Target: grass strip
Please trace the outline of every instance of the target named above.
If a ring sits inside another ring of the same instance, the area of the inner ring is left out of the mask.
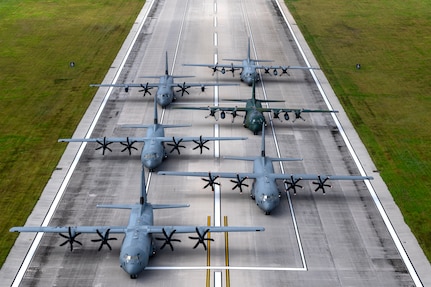
[[[88,85],[102,81],[145,1],[131,0],[105,0],[101,1],[69,0],[24,0],[20,1],[2,0],[0,7],[0,143],[0,267],[3,263],[18,234],[9,232],[10,227],[23,225],[33,208],[58,162],[66,146],[57,142],[58,138],[71,137],[94,95],[96,90]],[[75,67],[70,67],[70,62],[75,62]]]
[[[358,0],[354,1],[334,0],[292,0],[285,1],[348,115],[363,141],[408,224],[429,260],[431,256],[431,148],[431,124],[430,120],[431,100],[430,90],[431,84],[430,48],[431,44],[431,2],[420,0],[384,0],[378,1]],[[356,69],[356,63],[361,64],[361,69]]]

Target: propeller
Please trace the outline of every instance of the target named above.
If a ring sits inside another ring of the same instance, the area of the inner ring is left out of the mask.
[[[102,149],[102,153],[103,155],[105,154],[105,150],[109,150],[111,153],[112,151],[108,146],[114,142],[112,142],[106,141],[106,137],[104,137],[102,142],[98,140],[95,141],[101,145],[94,150],[97,150]]]
[[[216,109],[211,109],[213,108],[208,107],[210,113],[208,113],[210,114],[204,117],[206,118],[210,117],[214,117],[214,118],[217,122],[218,118],[217,120],[216,116],[215,112],[216,114]]]
[[[215,185],[220,185],[220,183],[214,181],[220,176],[214,176],[213,178],[210,171],[208,174],[209,179],[208,177],[208,179],[204,178],[200,178],[204,181],[209,182],[203,187],[204,189],[207,188],[209,186],[211,186],[212,191],[214,192]]]
[[[264,73],[267,74],[272,75],[270,73],[270,69],[272,68],[268,67],[264,67]]]
[[[272,113],[273,111],[273,115],[274,119],[279,119],[280,121],[281,122],[282,122],[281,117],[280,119],[279,115],[281,112],[281,110],[275,111],[273,109]]]
[[[281,72],[280,76],[284,75],[282,74],[287,74],[289,77],[290,75],[287,70],[291,67],[287,66],[283,66],[285,67],[281,67],[282,72]]]
[[[178,154],[180,154],[180,152],[179,148],[187,148],[183,145],[180,145],[180,143],[184,140],[182,139],[178,140],[180,141],[176,141],[175,137],[172,137],[172,139],[173,143],[169,143],[166,145],[170,146],[174,146],[173,147],[170,152],[171,153],[175,150],[177,150]]]
[[[185,95],[183,94],[185,93],[189,94],[190,93],[186,90],[192,86],[188,85],[190,86],[186,86],[186,84],[184,81],[182,85],[178,84],[177,85],[180,89],[175,92],[180,92],[181,90],[181,96]]]
[[[148,93],[150,96],[151,94],[152,93],[148,91],[154,87],[149,87],[149,83],[147,82],[145,85],[145,87],[142,83],[141,85],[142,89],[138,91],[140,92],[144,92],[143,96],[146,97],[144,96]]]
[[[200,154],[202,154],[203,148],[207,148],[205,149],[210,150],[207,146],[204,145],[210,140],[204,140],[202,139],[202,135],[199,137],[199,141],[195,140],[192,141],[198,145],[194,148],[192,149],[194,150],[198,148],[200,148]]]
[[[234,78],[235,74],[234,72],[236,71],[234,70],[238,70],[237,69],[233,67],[233,63],[231,63],[231,67],[228,71],[232,72],[232,75]]]
[[[325,187],[329,187],[332,188],[332,186],[328,184],[326,184],[326,181],[330,178],[328,177],[327,177],[323,179],[322,178],[319,174],[318,177],[318,181],[314,181],[311,183],[318,185],[316,189],[313,191],[317,192],[320,189],[322,189],[323,194],[325,194]]]
[[[294,122],[298,119],[302,119],[304,121],[306,120],[301,116],[302,110],[296,110],[294,111],[295,115],[295,119],[292,121]]]
[[[137,148],[132,145],[138,141],[130,141],[129,136],[128,138],[127,136],[125,144],[124,142],[120,142],[121,146],[122,145],[126,147],[120,151],[123,152],[128,149],[129,155],[131,155],[131,151],[132,149],[137,150],[138,150]]]
[[[214,241],[214,239],[210,238],[205,238],[206,235],[209,231],[209,229],[207,229],[201,234],[198,227],[196,227],[196,230],[198,237],[194,237],[190,236],[188,237],[193,240],[198,240],[194,247],[192,248],[194,249],[200,244],[202,244],[205,250],[207,250],[207,245],[206,247],[205,241]]]
[[[298,182],[303,178],[294,179],[293,175],[291,175],[290,180],[286,180],[283,182],[289,186],[286,189],[286,191],[290,191],[288,190],[293,189],[294,193],[295,196],[297,192],[296,190],[296,187],[303,189],[303,186],[298,184]]]
[[[100,247],[99,245],[98,251],[100,251],[102,249],[103,245],[107,245],[109,249],[109,250],[113,250],[112,249],[108,241],[111,240],[117,240],[117,238],[109,238],[109,235],[110,229],[107,229],[105,233],[103,234],[97,229],[96,231],[100,238],[98,239],[93,239],[90,241],[95,242],[101,242]]]
[[[218,69],[218,63],[215,64],[215,65],[211,67],[212,71],[213,71],[212,76],[214,76],[215,72],[221,71],[219,70]]]
[[[174,251],[174,248],[172,244],[173,241],[177,242],[181,242],[181,240],[177,239],[172,239],[172,237],[176,231],[176,229],[172,230],[172,232],[168,235],[164,227],[162,230],[164,237],[165,238],[157,237],[154,239],[159,240],[163,240],[164,242],[160,249],[162,249],[167,245],[169,245],[171,249],[171,251]]]
[[[246,186],[247,187],[250,185],[242,183],[247,179],[249,178],[247,177],[243,177],[241,178],[238,173],[236,176],[236,179],[238,180],[229,180],[232,182],[236,184],[232,189],[233,190],[237,188],[239,188],[241,195],[243,191],[242,189],[242,186]]]
[[[232,123],[234,123],[235,118],[238,116],[243,117],[243,115],[239,115],[237,112],[237,107],[235,107],[235,109],[231,112],[230,113],[232,116]]]
[[[76,240],[75,238],[81,234],[80,232],[78,233],[76,233],[74,229],[73,231],[69,225],[68,230],[68,235],[65,235],[61,233],[59,235],[62,237],[68,239],[59,245],[62,246],[63,246],[68,243],[70,244],[70,250],[73,251],[73,244],[76,243],[82,246],[82,244],[81,242]]]

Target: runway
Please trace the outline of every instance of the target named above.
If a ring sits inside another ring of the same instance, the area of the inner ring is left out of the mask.
[[[325,194],[313,192],[315,185],[303,182],[304,188],[296,195],[282,192],[283,200],[276,210],[268,217],[249,199],[248,190],[241,194],[232,190],[233,184],[227,179],[221,180],[221,187],[214,192],[202,189],[205,183],[198,178],[161,176],[147,171],[149,201],[153,203],[190,203],[190,208],[155,211],[155,225],[206,225],[210,215],[212,225],[223,225],[226,215],[229,225],[264,226],[267,231],[260,233],[230,233],[228,241],[220,234],[214,234],[209,254],[200,249],[192,249],[194,243],[184,235],[177,236],[182,240],[173,253],[167,249],[159,250],[147,269],[134,281],[119,267],[118,258],[122,238],[112,244],[113,250],[96,251],[98,246],[90,241],[96,236],[80,235],[82,245],[73,250],[57,246],[65,240],[57,235],[44,234],[28,267],[24,272],[19,286],[159,286],[231,286],[420,286],[430,282],[429,265],[389,199],[385,186],[334,96],[322,72],[290,71],[288,77],[264,75],[257,88],[257,99],[285,100],[270,106],[318,109],[334,108],[341,111],[334,117],[328,114],[303,114],[305,121],[281,121],[267,117],[266,154],[275,157],[302,157],[303,161],[274,164],[276,171],[288,173],[306,173],[374,176],[375,180],[368,182],[331,182],[333,187]],[[163,75],[166,50],[169,57],[169,70],[175,75],[196,75],[186,81],[239,83],[239,76],[214,74],[207,68],[181,66],[186,63],[206,63],[225,62],[222,58],[246,58],[247,38],[252,40],[252,58],[275,60],[273,64],[318,66],[306,46],[298,47],[275,1],[172,0],[148,2],[133,29],[140,30],[131,49],[113,63],[103,83],[147,82],[142,76]],[[64,191],[48,225],[126,225],[129,211],[96,209],[97,204],[138,202],[141,168],[138,151],[131,156],[120,152],[121,146],[112,145],[113,152],[103,156],[95,144],[82,145],[74,143],[69,145],[38,206],[26,225],[40,225],[44,219],[53,199],[59,190]],[[243,128],[239,117],[232,124],[230,116],[223,120],[205,119],[208,112],[176,110],[170,107],[158,113],[163,124],[193,124],[192,128],[166,129],[167,136],[247,136],[247,141],[211,143],[201,156],[191,143],[186,150],[181,150],[181,155],[171,154],[158,170],[187,171],[252,171],[252,163],[226,160],[222,156],[251,156],[260,154],[260,137]],[[137,136],[145,133],[141,130],[121,128],[122,124],[149,124],[153,122],[153,96],[142,97],[138,89],[125,90],[101,88],[73,137],[80,137],[127,136]],[[188,90],[191,94],[180,97],[171,105],[226,105],[226,98],[246,99],[251,97],[251,88],[242,83],[238,86]],[[21,234],[2,270],[1,282],[12,282],[35,234]],[[394,238],[376,201],[374,191],[388,205],[384,207],[400,239]],[[403,253],[405,248],[411,261]],[[280,191],[285,189],[280,181]]]

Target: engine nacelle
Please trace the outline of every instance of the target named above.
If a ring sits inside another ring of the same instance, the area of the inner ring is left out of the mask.
[[[273,75],[276,76],[278,75],[278,73],[276,69],[273,70]]]
[[[226,114],[223,110],[220,114],[220,118],[222,119],[225,119]]]
[[[222,74],[225,74],[226,71],[225,68],[222,68],[221,71]]]
[[[290,118],[288,113],[287,112],[284,114],[284,118],[287,122],[289,119]]]

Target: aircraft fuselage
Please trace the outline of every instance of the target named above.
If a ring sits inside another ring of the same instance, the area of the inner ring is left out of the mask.
[[[173,102],[175,96],[174,95],[174,90],[172,86],[173,82],[173,77],[169,75],[165,75],[160,77],[160,79],[156,95],[157,101],[158,104],[163,108],[167,106],[171,103]]]
[[[244,118],[244,122],[243,123],[245,127],[252,131],[255,135],[260,131],[262,130],[262,125],[266,123],[265,118],[262,112],[258,111],[257,108],[261,108],[262,106],[260,102],[261,101],[254,101],[251,99],[246,101],[246,114]]]
[[[166,156],[166,152],[163,144],[160,140],[154,139],[150,139],[145,141],[141,154],[141,159],[142,165],[146,167],[150,170],[154,169],[161,164]],[[157,124],[156,124],[151,127],[147,129],[146,137],[151,138],[160,137],[164,137],[164,128]]]
[[[254,164],[253,173],[259,173],[252,185],[251,191],[251,195],[254,199],[259,208],[261,208],[266,214],[270,214],[272,210],[278,206],[280,202],[280,194],[275,179],[270,178],[266,175],[274,173],[274,170],[272,161],[268,160],[264,157],[259,158],[254,160]]]
[[[240,76],[241,80],[250,86],[254,83],[252,82],[257,82],[259,79],[255,66],[256,65],[255,61],[246,59],[244,61],[243,59],[242,65],[243,67]]]
[[[146,230],[138,227],[153,225],[153,216],[152,207],[146,204],[143,208],[142,213],[140,207],[133,208],[129,219],[128,228],[125,235],[121,249],[119,260],[121,268],[130,275],[131,278],[136,278],[138,274],[144,270],[148,265],[149,257],[154,254],[153,241],[151,234],[144,231]]]

